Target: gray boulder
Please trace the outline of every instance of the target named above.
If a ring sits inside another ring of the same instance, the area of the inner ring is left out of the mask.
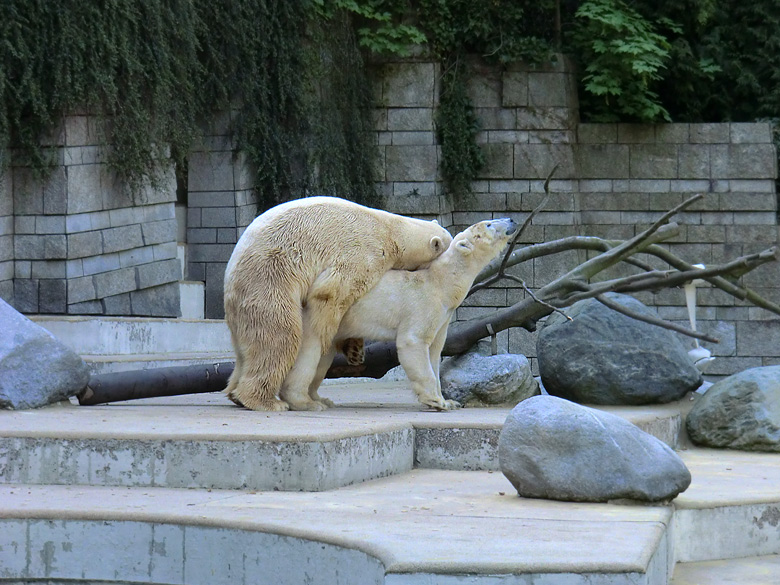
[[[486,406],[504,404],[515,404],[539,393],[539,386],[532,374],[529,362],[525,356],[516,354],[483,355],[473,352],[444,360],[440,368],[442,392],[445,399],[455,400],[464,405],[477,406]]]
[[[678,337],[670,331],[628,317],[606,307],[593,298],[576,303],[564,311],[571,321],[554,312],[547,320],[538,337],[537,348],[541,378],[547,393],[581,403],[609,405],[640,405],[675,401],[699,387],[702,381],[701,374],[694,365]],[[607,296],[637,313],[654,314],[640,302],[629,296],[611,293]]]
[[[691,475],[679,456],[666,444],[618,416],[586,407],[552,396],[537,396],[521,402],[510,413],[499,436],[498,451],[500,468],[522,497],[571,501],[602,502],[618,499],[628,499],[652,502],[668,501],[690,486]]]
[[[81,357],[58,341],[47,331],[22,315],[0,299],[0,373],[0,408],[11,409],[35,408],[66,399],[77,394],[86,387],[90,377],[88,367]]]
[[[697,444],[708,447],[737,449],[748,451],[759,451],[780,452],[780,366],[768,366],[749,369],[721,380],[711,386],[703,396],[699,397],[686,419],[686,425],[690,438]]]

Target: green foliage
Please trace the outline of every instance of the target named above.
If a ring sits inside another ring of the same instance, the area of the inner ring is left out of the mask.
[[[339,66],[362,69],[355,42],[337,9],[327,18],[310,2],[279,0],[157,0],[153,1],[7,0],[0,2],[0,146],[14,146],[14,153],[41,169],[49,161],[41,142],[66,112],[85,111],[106,118],[110,162],[122,177],[135,186],[159,176],[163,156],[169,147],[178,166],[183,164],[200,124],[219,110],[236,109],[233,130],[237,148],[245,152],[258,170],[258,192],[266,205],[309,192],[329,192],[365,200],[371,197],[372,148],[366,146],[365,131],[370,125],[369,90],[360,76],[335,76],[322,64],[325,57],[340,60]]]
[[[670,56],[670,46],[666,38],[657,32],[653,24],[621,0],[588,0],[580,5],[575,14],[577,21],[572,37],[580,62],[585,65],[581,101],[593,120],[598,121],[629,120],[647,122],[670,120],[669,114],[663,106],[657,93],[653,89],[653,82],[660,80]],[[669,27],[675,26],[669,21],[663,21]]]
[[[491,61],[504,64],[524,60],[534,63],[549,59],[555,36],[553,10],[556,3],[552,0],[488,0],[477,2],[470,0],[418,0],[417,5],[418,24],[426,32],[434,54],[441,56],[456,54],[477,54]]]
[[[436,126],[442,154],[441,166],[447,193],[460,203],[471,197],[471,183],[484,165],[484,157],[475,140],[479,127],[471,102],[466,92],[465,80],[468,74],[463,57],[467,54],[476,54],[488,61],[503,64],[524,60],[535,64],[551,57],[554,36],[552,10],[554,3],[550,0],[492,0],[481,2],[469,0],[418,0],[417,5],[417,22],[426,33],[431,51],[442,61],[440,102],[436,117]]]
[[[442,154],[441,166],[447,192],[455,201],[462,202],[468,200],[472,193],[471,182],[475,179],[485,162],[483,154],[474,139],[479,128],[477,119],[465,90],[464,67],[457,60],[448,64],[442,77],[440,101],[435,120]]]

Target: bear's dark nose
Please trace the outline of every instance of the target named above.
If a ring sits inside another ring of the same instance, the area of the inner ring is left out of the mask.
[[[505,227],[505,234],[510,235],[514,233],[517,229],[518,225],[515,221],[510,218],[503,218],[495,221],[501,224]]]

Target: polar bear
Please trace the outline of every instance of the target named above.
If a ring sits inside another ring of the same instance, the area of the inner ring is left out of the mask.
[[[363,337],[378,341],[396,341],[399,360],[405,371],[420,402],[424,405],[440,410],[450,410],[461,405],[455,401],[446,400],[442,397],[439,370],[441,354],[446,338],[449,323],[456,308],[462,303],[478,273],[501,252],[517,229],[517,225],[511,218],[478,222],[455,236],[448,249],[427,267],[416,271],[392,270],[384,274],[377,285],[353,304],[343,317],[335,338],[335,344],[322,358],[309,391],[312,400],[323,400],[318,395],[318,389],[330,366],[337,350],[346,339]],[[304,322],[308,316],[304,310]]]
[[[390,269],[413,269],[429,262],[446,250],[452,240],[451,234],[435,222],[413,219],[366,207],[335,197],[311,197],[281,204],[258,216],[247,228],[236,245],[226,268],[224,284],[225,317],[236,356],[236,364],[225,391],[232,401],[254,410],[321,410],[325,406],[309,398],[308,391],[323,353],[330,348],[343,314]],[[287,398],[276,396],[285,380]],[[308,320],[302,320],[305,306]]]

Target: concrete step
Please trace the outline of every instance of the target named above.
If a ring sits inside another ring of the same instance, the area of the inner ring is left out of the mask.
[[[449,412],[428,411],[418,403],[411,389],[398,382],[330,385],[321,391],[339,406],[323,412],[258,413],[236,407],[220,393],[159,398],[87,407],[68,404],[32,411],[0,413],[0,453],[4,453],[0,483],[95,485],[146,487],[320,491],[407,471],[414,467],[459,470],[498,470],[497,441],[509,408],[470,408]],[[657,432],[668,444],[675,444],[680,425],[679,410],[674,404],[656,408],[651,415],[641,409],[612,409],[650,432]]]
[[[227,326],[223,320],[113,317],[57,316],[38,315],[30,319],[49,331],[62,342],[84,358],[94,373],[101,373],[181,365],[190,365],[235,360]]]
[[[780,585],[780,555],[770,555],[736,559],[678,564],[669,585]]]
[[[219,585],[223,583],[420,585],[425,584],[552,584],[666,585],[669,554],[666,529],[671,519],[671,507],[571,504],[517,498],[501,473],[415,470],[405,474],[320,493],[292,492],[249,492],[60,486],[0,486],[0,550],[5,551],[4,578],[75,579]]]

